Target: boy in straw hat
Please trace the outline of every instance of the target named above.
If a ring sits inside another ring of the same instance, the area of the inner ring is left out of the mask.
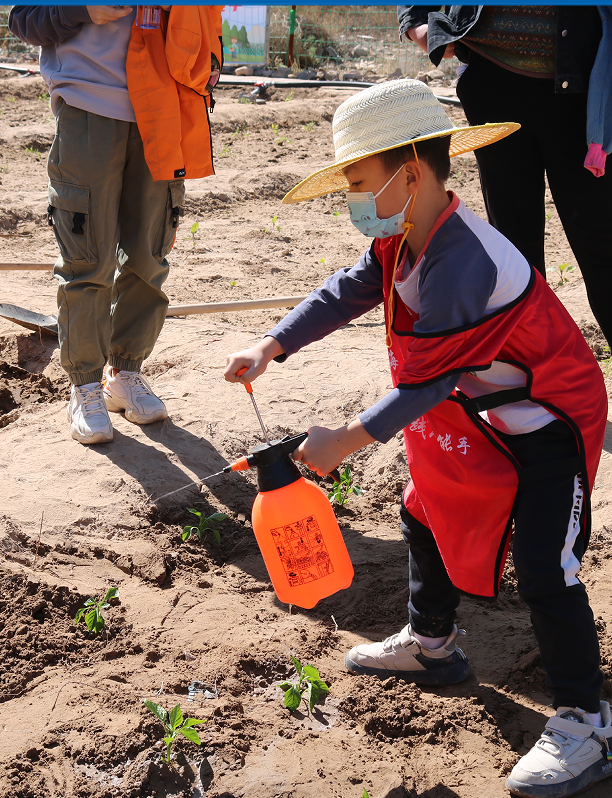
[[[340,270],[289,314],[258,345],[229,356],[225,379],[249,383],[263,372],[272,358],[280,362],[383,302],[386,321],[386,337],[394,390],[339,430],[315,427],[293,456],[324,476],[350,454],[376,440],[386,442],[403,429],[411,477],[401,502],[402,533],[409,545],[409,624],[381,643],[357,645],[344,658],[350,672],[403,679],[420,685],[448,685],[466,679],[471,667],[457,643],[456,611],[461,593],[494,597],[497,593],[513,527],[518,592],[528,606],[556,712],[535,747],[516,765],[506,784],[513,793],[534,798],[568,796],[612,774],[612,729],[609,704],[599,699],[602,684],[597,633],[585,589],[577,576],[590,531],[589,498],[603,442],[607,403],[601,371],[576,326],[547,284],[512,244],[445,189],[451,157],[492,143],[517,129],[511,122],[455,129],[431,91],[420,81],[398,80],[364,90],[342,103],[333,119],[336,162],[301,182],[283,200],[297,202],[344,189],[353,223],[374,242],[354,267]]]

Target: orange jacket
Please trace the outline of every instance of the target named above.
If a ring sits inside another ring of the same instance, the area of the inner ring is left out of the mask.
[[[223,56],[222,51],[221,6],[173,6],[168,14],[162,14],[162,27],[151,30],[138,28],[135,23],[132,29],[126,64],[128,89],[144,146],[145,157],[154,180],[170,180],[178,178],[199,178],[214,174],[210,128],[208,110],[211,100],[208,84],[211,73],[211,55],[215,55],[221,66]]]

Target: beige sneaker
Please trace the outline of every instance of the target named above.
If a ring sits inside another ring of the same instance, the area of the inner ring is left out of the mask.
[[[612,776],[612,731],[610,705],[601,700],[600,709],[604,728],[595,727],[585,721],[583,710],[560,707],[555,716],[549,719],[542,735],[531,750],[517,763],[506,782],[506,786],[513,794],[527,798],[567,798],[602,780]]]
[[[446,685],[460,683],[470,674],[470,666],[466,656],[456,645],[457,635],[466,633],[454,626],[453,631],[443,646],[436,649],[428,649],[412,636],[411,628],[408,624],[398,633],[391,636],[379,643],[363,644],[354,647],[345,657],[345,664],[348,670],[358,675],[375,675],[382,679],[393,677],[420,685]]]
[[[101,383],[92,383],[82,386],[72,386],[70,401],[67,408],[67,415],[70,425],[72,438],[83,444],[92,444],[109,442],[113,440],[113,429],[105,402]]]
[[[106,376],[104,384],[104,396],[108,410],[112,412],[125,412],[126,419],[137,424],[147,424],[167,418],[168,414],[164,403],[154,393],[145,378],[138,372],[119,371],[114,377]]]

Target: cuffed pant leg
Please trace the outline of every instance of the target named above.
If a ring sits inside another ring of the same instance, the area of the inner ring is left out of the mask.
[[[515,519],[513,558],[518,580],[518,594],[529,607],[548,687],[553,697],[553,706],[578,706],[589,712],[598,712],[603,677],[599,667],[599,645],[592,611],[589,605],[586,589],[577,576],[585,547],[580,521],[584,516],[585,498],[580,474],[539,480],[523,487],[518,497]],[[563,421],[555,421],[537,432],[516,436],[504,435],[503,440],[523,466],[559,461],[576,455],[575,435]]]
[[[110,335],[110,308],[118,235],[118,214],[129,123],[110,119],[75,108],[61,101],[56,122],[56,133],[49,156],[50,203],[53,207],[52,218],[60,255],[55,265],[54,275],[58,281],[58,320],[61,364],[74,384],[81,385],[101,379],[108,354]]]
[[[110,365],[121,370],[138,371],[144,359],[149,356],[156,342],[164,322],[168,305],[168,299],[162,288],[168,274],[169,265],[165,258],[172,247],[176,233],[173,221],[178,221],[171,208],[183,205],[184,181],[153,181],[144,156],[142,141],[136,125],[132,125],[120,206],[120,238],[118,256],[120,267],[115,282],[111,320]]]
[[[410,583],[409,616],[412,629],[419,634],[429,637],[443,637],[451,634],[456,618],[456,610],[460,601],[459,592],[451,582],[431,531],[409,513],[402,503],[400,511],[402,535],[409,547],[409,579]]]

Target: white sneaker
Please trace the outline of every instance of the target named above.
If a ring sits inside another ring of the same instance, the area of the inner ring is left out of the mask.
[[[164,403],[153,392],[145,378],[138,372],[121,371],[116,373],[114,377],[106,376],[104,383],[104,396],[108,410],[112,412],[118,412],[125,411],[125,418],[131,422],[139,424],[147,424],[167,418],[168,414]]]
[[[83,386],[72,386],[70,402],[67,408],[67,417],[71,424],[71,437],[83,444],[92,444],[109,442],[113,440],[113,429],[105,402],[101,383],[91,383]]]
[[[382,679],[393,677],[421,685],[446,685],[460,683],[470,674],[470,666],[466,656],[456,645],[457,635],[466,633],[454,626],[451,634],[443,646],[436,649],[428,649],[412,636],[411,628],[408,624],[398,633],[391,636],[379,643],[363,644],[354,647],[345,657],[345,665],[349,671],[362,675],[375,675]]]
[[[600,709],[604,728],[595,727],[586,721],[583,710],[560,707],[555,716],[549,719],[542,735],[531,750],[517,763],[506,782],[506,787],[514,794],[528,798],[558,798],[572,796],[599,781],[612,776],[612,731],[610,705],[601,700]]]

